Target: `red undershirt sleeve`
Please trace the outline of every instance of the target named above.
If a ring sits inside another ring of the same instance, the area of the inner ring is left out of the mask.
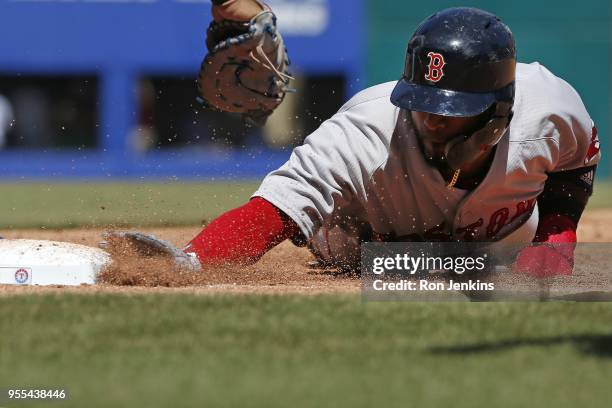
[[[247,265],[256,262],[269,250],[286,239],[291,238],[300,233],[298,225],[280,210],[269,202],[262,198],[256,196],[244,205],[223,214],[214,220],[199,233],[185,248],[185,252],[195,254],[203,266],[225,264],[236,264]]]
[[[540,219],[534,242],[563,243],[574,243],[577,241],[576,236],[577,224],[567,216],[558,214],[549,214]]]

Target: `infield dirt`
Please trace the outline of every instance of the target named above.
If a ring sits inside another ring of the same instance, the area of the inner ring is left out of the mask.
[[[128,266],[124,265],[118,270],[111,270],[104,277],[105,283],[93,286],[67,287],[41,287],[0,285],[0,295],[73,291],[81,293],[112,292],[139,293],[162,292],[211,293],[291,293],[308,294],[331,293],[358,293],[360,289],[360,281],[357,277],[340,274],[335,271],[312,268],[308,263],[314,259],[307,249],[296,247],[287,241],[272,250],[253,266],[212,269],[200,274],[173,271],[168,265],[157,261],[145,263],[139,260],[132,260]],[[44,239],[71,242],[96,247],[105,228],[89,228],[83,229],[49,230],[45,229],[27,230],[0,230],[0,236],[8,238]],[[579,242],[612,242],[612,210],[592,210],[584,213],[578,232]],[[182,246],[200,231],[201,227],[166,227],[162,228],[143,228],[139,230]]]

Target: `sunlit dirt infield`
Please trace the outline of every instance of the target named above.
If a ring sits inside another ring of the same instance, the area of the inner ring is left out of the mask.
[[[152,292],[219,293],[293,293],[308,294],[331,293],[358,293],[360,289],[360,281],[357,277],[340,274],[332,270],[324,270],[311,267],[308,263],[314,259],[307,249],[296,247],[288,242],[284,242],[264,256],[258,263],[252,266],[213,269],[203,272],[196,278],[172,270],[159,263],[144,265],[136,259],[128,270],[128,274],[136,270],[135,277],[122,275],[111,277],[117,285],[105,284],[75,287],[41,287],[0,285],[0,294],[9,294],[69,291],[82,293],[111,292],[145,293]],[[82,229],[52,230],[38,229],[36,230],[0,230],[0,236],[7,238],[45,239],[71,242],[96,247],[105,229]],[[584,213],[578,232],[579,242],[612,242],[612,210],[595,210]],[[143,228],[139,231],[152,234],[181,246],[188,242],[201,229],[198,227],[167,227],[163,228]]]

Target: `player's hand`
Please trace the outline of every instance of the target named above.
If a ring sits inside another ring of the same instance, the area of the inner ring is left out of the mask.
[[[558,214],[550,214],[542,217],[539,223],[534,241],[535,245],[522,249],[517,257],[513,266],[513,271],[521,273],[526,273],[532,276],[539,278],[567,275],[571,275],[573,271],[574,261],[574,252],[577,240],[576,233],[576,229],[577,225],[569,217]]]
[[[220,0],[222,1],[214,1],[211,9],[214,21],[219,22],[224,20],[241,21],[248,21],[264,10],[263,6],[255,0],[234,0],[226,1]]]
[[[147,258],[155,257],[168,258],[173,260],[177,267],[196,271],[201,269],[201,265],[197,257],[184,252],[170,243],[154,236],[134,231],[111,231],[103,234],[103,240],[99,245],[103,250],[127,248],[133,251],[139,256]]]
[[[538,244],[534,246],[530,246],[522,249],[515,260],[513,267],[513,272],[526,274],[538,278],[547,278],[556,276],[571,275],[573,271],[574,262],[573,257],[574,248],[575,244],[568,243],[562,244]]]

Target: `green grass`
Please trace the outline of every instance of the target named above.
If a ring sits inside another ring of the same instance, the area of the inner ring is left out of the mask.
[[[85,226],[126,225],[131,226],[196,225],[212,218],[229,209],[244,203],[256,189],[259,184],[254,182],[232,183],[199,183],[191,182],[145,183],[133,182],[111,183],[29,183],[0,183],[0,228],[65,228]]]
[[[361,303],[359,296],[200,296],[180,294],[174,295],[104,295],[24,296],[0,298],[0,387],[64,387],[72,398],[60,406],[83,407],[133,406],[152,407],[188,406],[199,407],[408,407],[539,407],[610,406],[612,370],[612,305],[601,303],[483,303],[461,304]]]
[[[612,208],[612,181],[596,180],[594,187],[594,192],[589,201],[588,207],[586,208],[591,209]]]
[[[59,183],[25,182],[21,183],[0,183],[0,228],[71,228],[85,226],[132,226],[197,225],[245,202],[258,187],[259,182],[226,183],[194,182],[168,182],[164,183],[138,182],[105,183],[101,182]],[[599,182],[587,208],[592,209],[612,207],[612,182]]]

